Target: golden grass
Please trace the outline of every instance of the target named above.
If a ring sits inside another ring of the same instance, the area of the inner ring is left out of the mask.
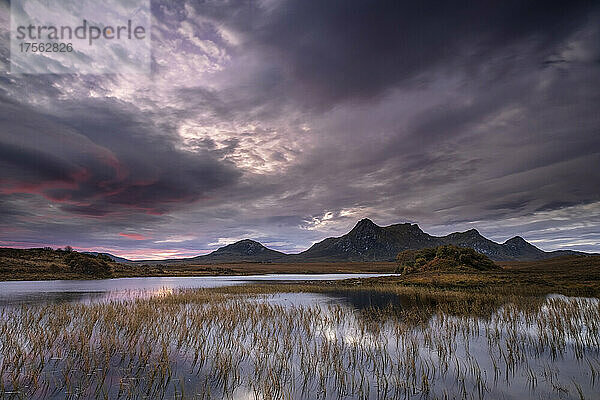
[[[591,296],[600,297],[600,256],[583,257],[579,256],[571,256],[532,262],[509,262],[500,264],[503,269],[496,271],[472,272],[429,272],[409,274],[397,277],[372,278],[353,282],[366,287],[383,288],[394,291],[396,286],[408,286],[446,290],[474,292],[490,292],[502,294],[512,294],[529,296],[556,293],[572,296]]]
[[[346,273],[393,273],[397,263],[391,262],[307,262],[305,263],[233,263],[211,264],[176,264],[166,265],[162,267],[165,273],[187,276],[198,274],[202,275],[207,273],[218,274],[234,274],[238,275],[283,273],[298,274]]]
[[[188,264],[172,263],[168,265],[161,265],[123,264],[107,261],[106,273],[84,273],[68,263],[69,252],[39,249],[18,249],[0,248],[0,281],[14,280],[94,279],[154,276],[194,276],[239,275],[282,273],[367,273],[392,273],[396,267],[395,263],[387,262],[366,262],[330,263],[321,262],[313,263],[236,263],[214,264]],[[94,256],[80,254],[84,262],[86,257],[90,262],[94,262]]]
[[[406,306],[357,311],[339,304],[282,306],[265,301],[270,293],[328,289],[324,285],[275,285],[168,291],[159,296],[91,304],[26,305],[0,308],[0,397],[5,398],[202,398],[231,398],[235,394],[245,393],[256,399],[311,398],[335,399],[342,398],[483,398],[499,389],[512,390],[511,385],[544,395],[575,397],[597,392],[596,384],[600,373],[600,307],[598,302],[584,299],[541,298],[400,286],[395,292],[412,298]],[[578,369],[573,377],[560,369],[563,362]]]

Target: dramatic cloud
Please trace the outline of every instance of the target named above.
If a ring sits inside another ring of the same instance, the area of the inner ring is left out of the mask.
[[[46,116],[27,107],[1,104],[2,124],[11,129],[2,136],[0,144],[0,166],[6,174],[1,189],[4,194],[21,193],[40,194],[57,204],[65,211],[94,216],[126,211],[130,209],[151,213],[164,213],[179,204],[195,202],[208,195],[210,191],[235,181],[239,174],[226,162],[217,160],[208,152],[188,153],[176,150],[173,141],[158,134],[150,121],[144,121],[144,112],[123,109],[132,106],[113,102],[81,99],[78,103],[63,100],[61,115]],[[81,119],[84,114],[90,114],[89,118]]]
[[[581,27],[582,20],[589,17],[592,3],[588,1],[577,1],[561,4],[550,4],[544,1],[452,2],[423,1],[419,2],[379,1],[375,4],[359,0],[337,0],[325,2],[291,0],[280,2],[258,2],[262,7],[239,6],[232,12],[217,12],[212,2],[197,2],[197,13],[213,15],[244,35],[245,44],[270,55],[268,61],[284,66],[280,73],[290,75],[292,86],[319,103],[351,97],[369,98],[386,91],[411,78],[429,79],[425,73],[434,68],[463,68],[491,79],[501,78],[515,61],[513,46],[526,46],[534,57],[545,57],[551,54],[556,44]],[[491,68],[483,69],[480,63],[493,57],[504,58],[509,52],[513,54]]]
[[[248,236],[281,251],[301,251],[324,236],[342,234],[363,216],[381,224],[417,221],[425,231],[436,235],[474,227],[499,242],[518,234],[547,250],[566,248],[600,252],[600,91],[600,8],[592,2],[440,2],[263,0],[247,2],[152,2],[152,74],[72,75],[15,75],[9,73],[9,6],[3,2],[0,15],[0,245],[26,247],[48,245],[107,251],[134,258],[188,256],[203,253]]]

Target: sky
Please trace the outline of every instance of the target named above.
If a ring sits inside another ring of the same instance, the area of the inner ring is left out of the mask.
[[[345,0],[151,1],[151,56],[149,73],[74,73],[14,74],[10,72],[10,4],[0,1],[0,247],[61,247],[108,252],[133,259],[195,256],[247,237],[284,252],[299,252],[325,237],[343,235],[365,216],[381,226],[410,221],[434,236],[476,228],[486,237],[502,242],[517,234],[544,250],[571,249],[600,253],[600,4],[592,1],[547,2],[543,1],[369,1]],[[98,49],[113,61],[128,56],[98,45]]]

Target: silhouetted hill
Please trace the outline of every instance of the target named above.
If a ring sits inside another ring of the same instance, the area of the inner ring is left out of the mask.
[[[209,254],[204,256],[196,257],[197,259],[208,260],[215,262],[223,260],[241,262],[247,261],[254,262],[262,262],[273,261],[286,256],[284,253],[270,249],[258,242],[249,239],[245,239],[220,248]]]
[[[150,268],[133,265],[127,265],[115,262],[108,256],[101,254],[97,255],[82,253],[70,250],[55,250],[48,248],[16,249],[12,248],[0,248],[0,280],[23,280],[58,279],[96,279],[156,275],[161,275],[163,271],[155,267]]]
[[[436,247],[444,245],[452,245],[460,247],[471,248],[495,261],[524,260],[538,260],[565,255],[583,254],[572,251],[564,251],[546,252],[527,242],[522,238],[517,236],[501,244],[495,242],[482,236],[476,229],[453,233],[440,237],[430,235],[424,232],[415,224],[397,224],[384,227],[379,226],[368,219],[363,219],[348,233],[340,237],[328,238],[315,244],[305,251],[291,258],[298,261],[393,261],[398,253],[405,250],[415,250]]]
[[[502,259],[508,256],[505,249],[499,244],[482,236],[475,228],[467,231],[454,233],[441,237],[434,238],[435,240],[441,244],[447,244],[460,247],[471,248],[478,252],[494,259]]]
[[[539,260],[564,256],[581,255],[585,255],[585,253],[569,250],[559,250],[550,252],[546,252],[532,245],[519,236],[516,236],[504,242],[503,246],[513,255],[515,260]]]
[[[129,264],[134,263],[134,261],[124,258],[116,256],[110,253],[100,252],[82,252],[82,254],[87,254],[95,256],[102,255],[106,256],[112,260],[112,261],[125,264]]]
[[[397,257],[398,266],[396,272],[406,274],[420,272],[441,271],[448,272],[471,271],[475,272],[501,270],[490,258],[483,254],[478,252],[472,248],[453,246],[455,245],[443,245],[435,248],[428,248],[417,250],[406,250],[399,253]]]
[[[473,249],[495,261],[526,261],[541,260],[561,256],[587,254],[574,251],[560,251],[546,252],[529,243],[518,235],[501,244],[482,236],[476,229],[452,233],[445,236],[433,236],[423,232],[417,224],[405,223],[381,227],[369,219],[362,219],[344,236],[327,238],[313,245],[308,249],[298,254],[286,254],[266,247],[257,241],[246,239],[220,248],[209,254],[190,258],[133,261],[107,254],[114,261],[130,264],[140,265],[147,264],[152,265],[238,263],[252,262],[261,263],[277,262],[282,263],[362,261],[394,261],[398,253],[405,250],[415,250],[450,245]]]
[[[399,251],[409,249],[416,249],[438,245],[434,238],[426,234],[415,224],[399,224],[386,227],[380,227],[368,219],[362,219],[349,233],[337,238],[328,238],[315,244],[305,251],[293,257],[302,260],[329,260],[365,261],[394,260]]]
[[[516,236],[506,241],[501,245],[505,250],[508,253],[515,258],[528,259],[534,260],[546,258],[546,252],[540,249],[529,243],[519,236]]]
[[[268,248],[255,240],[245,239],[222,247],[208,254],[190,258],[153,261],[141,261],[136,263],[154,264],[159,263],[169,265],[169,264],[186,263],[204,264],[225,263],[256,262],[273,262],[285,259],[288,255],[284,253],[274,250]]]

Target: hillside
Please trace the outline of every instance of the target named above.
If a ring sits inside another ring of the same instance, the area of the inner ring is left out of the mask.
[[[270,249],[256,241],[245,239],[222,247],[211,253],[206,255],[195,257],[188,260],[199,263],[214,263],[227,262],[231,263],[244,262],[272,262],[284,259],[287,255],[284,253]]]
[[[82,252],[82,254],[87,254],[95,256],[103,255],[109,258],[114,262],[128,264],[132,263],[134,262],[130,260],[125,258],[116,256],[112,254],[104,252],[101,253],[97,252]]]
[[[370,219],[363,219],[348,233],[340,237],[328,238],[315,244],[305,251],[293,257],[299,260],[327,260],[370,261],[392,261],[401,250],[416,249],[435,246],[439,243],[434,238],[425,233],[415,224],[397,224],[383,228],[375,224]]]
[[[398,266],[396,272],[403,274],[438,271],[449,272],[457,272],[468,271],[472,272],[500,270],[501,268],[485,255],[476,251],[471,248],[459,247],[452,245],[444,245],[433,248],[427,248],[419,250],[406,250],[399,253],[397,257]]]
[[[33,249],[22,249],[0,248],[0,280],[34,280],[57,279],[99,279],[123,277],[159,275],[163,272],[155,267],[127,265],[115,262],[107,256],[81,253],[74,251],[57,250],[37,248]]]
[[[393,289],[401,286],[416,287],[423,287],[429,290],[443,290],[509,294],[532,296],[551,294],[561,294],[569,296],[600,297],[600,255],[568,255],[549,259],[530,261],[508,261],[495,263],[499,268],[490,270],[467,268],[437,268],[409,271],[409,273],[370,279],[362,282],[360,288],[373,287],[381,290],[386,287]],[[345,285],[349,287],[356,287],[356,280],[348,282],[340,282],[338,286]]]

